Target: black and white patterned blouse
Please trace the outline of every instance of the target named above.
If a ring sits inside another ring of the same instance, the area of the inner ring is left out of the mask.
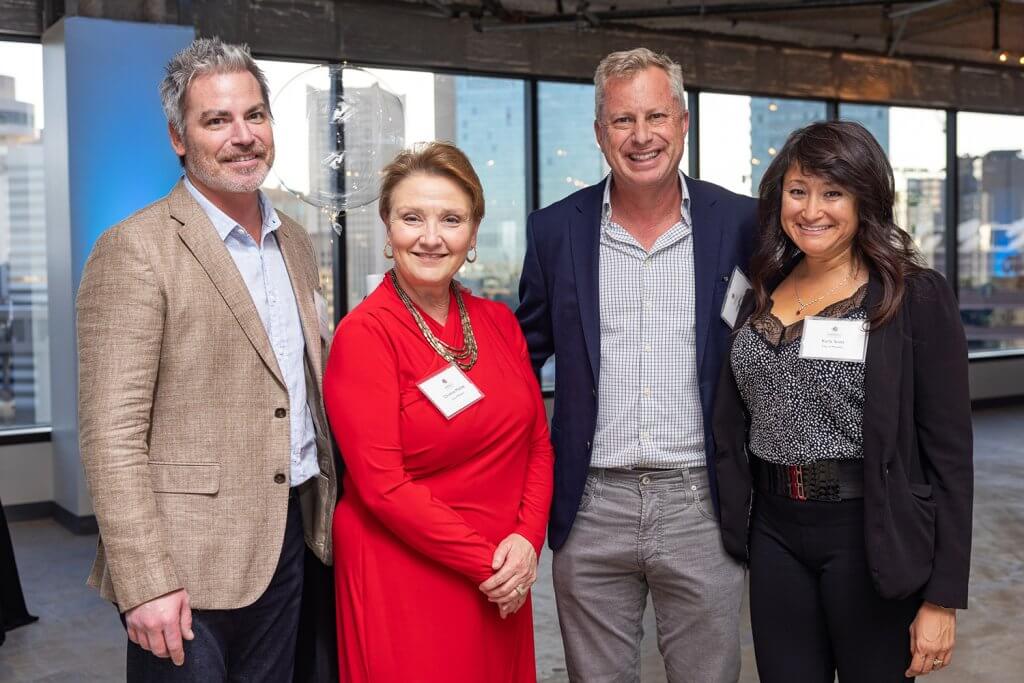
[[[798,321],[786,327],[770,312],[757,318],[752,318],[737,332],[730,358],[737,385],[750,417],[749,452],[763,459],[780,465],[800,465],[823,459],[862,459],[862,422],[864,399],[864,363],[799,358],[803,321]],[[847,319],[867,319],[863,304],[867,285],[863,285],[850,297],[824,308],[817,316]]]

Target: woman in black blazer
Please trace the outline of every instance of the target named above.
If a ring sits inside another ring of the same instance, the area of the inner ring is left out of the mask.
[[[752,290],[743,301],[717,395],[714,424],[722,535],[727,550],[750,566],[750,605],[758,672],[763,683],[833,681],[875,683],[930,673],[950,665],[955,637],[955,610],[966,608],[970,552],[973,473],[966,342],[955,297],[941,274],[920,265],[911,238],[894,224],[894,177],[883,150],[861,125],[849,122],[816,123],[793,133],[765,173],[760,188],[761,240],[751,264]]]

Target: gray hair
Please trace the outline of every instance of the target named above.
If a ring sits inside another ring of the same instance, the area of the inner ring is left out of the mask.
[[[629,50],[610,53],[599,64],[594,75],[595,93],[595,118],[600,121],[602,114],[605,90],[609,80],[617,78],[631,79],[640,72],[651,67],[661,68],[668,75],[673,95],[683,112],[687,110],[686,97],[681,66],[665,54],[658,54],[646,48],[641,47]]]
[[[251,55],[247,45],[224,43],[218,37],[208,38],[198,38],[171,59],[166,68],[166,74],[159,87],[163,110],[168,122],[181,137],[185,135],[185,105],[188,86],[199,76],[218,73],[250,72],[258,82],[267,112],[271,119],[269,89],[266,77]]]

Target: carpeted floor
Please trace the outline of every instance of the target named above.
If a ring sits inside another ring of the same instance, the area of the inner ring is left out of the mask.
[[[992,683],[1019,681],[1024,670],[1024,648],[1019,647],[1020,633],[1024,632],[1024,405],[977,410],[975,414],[976,491],[972,580],[970,609],[960,614],[954,664],[950,669],[926,678],[937,683]],[[95,536],[75,537],[51,520],[11,523],[11,531],[29,609],[40,617],[40,622],[9,632],[6,644],[0,647],[0,683],[112,682],[124,679],[124,634],[114,609],[84,586],[95,546]],[[539,679],[545,683],[567,681],[551,589],[549,552],[545,552],[535,593],[535,615]],[[648,610],[643,647],[643,682],[650,683],[666,681],[654,637],[653,613]],[[756,682],[749,627],[743,627],[743,683]]]

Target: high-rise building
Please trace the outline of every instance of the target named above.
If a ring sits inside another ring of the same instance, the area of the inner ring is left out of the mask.
[[[557,83],[541,83],[538,88],[537,104],[540,115],[538,136],[539,206],[546,206],[582,188],[597,182],[605,175],[607,168],[590,123],[594,118],[594,87],[589,85]]]
[[[519,80],[471,77],[454,77],[454,141],[470,158],[485,190],[486,214],[477,235],[478,259],[488,265],[491,275],[500,279],[510,278],[520,267],[525,248],[526,188],[524,102],[524,84]],[[442,95],[438,90],[436,100]]]
[[[47,293],[44,161],[43,147],[34,127],[34,105],[16,100],[13,77],[0,76],[0,419],[0,421],[21,426],[49,422],[49,355]]]
[[[945,250],[945,178],[928,172],[920,171],[916,172],[904,169],[898,172],[899,178],[897,185],[895,216],[897,224],[912,236],[923,259],[928,266],[940,270],[944,268]]]

